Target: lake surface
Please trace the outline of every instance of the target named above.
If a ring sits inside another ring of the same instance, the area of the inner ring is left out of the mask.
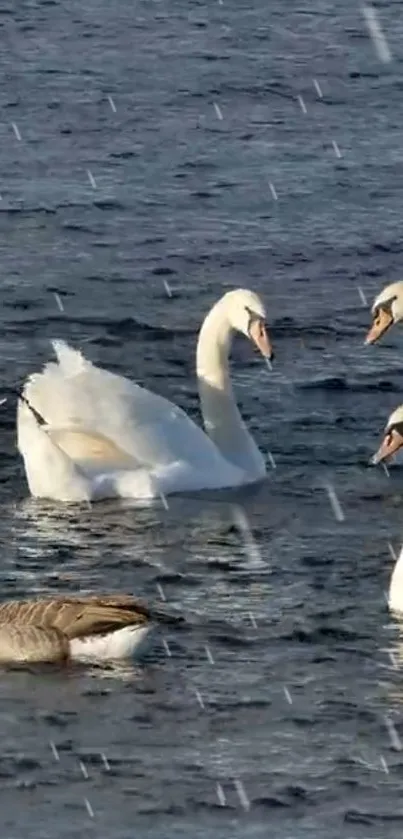
[[[386,472],[367,467],[390,411],[400,403],[403,389],[403,330],[396,327],[378,347],[363,346],[370,313],[361,301],[359,286],[369,302],[386,281],[402,278],[403,99],[401,3],[383,2],[380,15],[393,60],[380,63],[358,5],[348,3],[240,0],[236,2],[63,0],[5,0],[0,11],[1,49],[0,128],[1,377],[0,406],[2,597],[50,592],[127,591],[155,600],[164,594],[168,605],[186,615],[186,627],[163,634],[143,666],[39,672],[6,671],[0,680],[0,834],[5,839],[66,839],[93,836],[111,839],[267,839],[387,839],[401,836],[403,813],[399,731],[403,733],[402,637],[384,602],[393,563],[387,543],[398,550],[402,535],[403,473],[399,465]],[[276,360],[271,374],[244,339],[237,339],[232,352],[234,384],[242,413],[268,460],[268,481],[243,496],[201,500],[170,499],[169,506],[138,509],[112,501],[81,510],[30,501],[15,443],[15,388],[52,356],[51,339],[63,337],[98,362],[170,398],[200,421],[194,367],[197,333],[206,311],[226,289],[252,287],[266,299]],[[335,491],[345,517],[336,519],[325,485]],[[249,550],[238,517],[245,516],[256,544]]]

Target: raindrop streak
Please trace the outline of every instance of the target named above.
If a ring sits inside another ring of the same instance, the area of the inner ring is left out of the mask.
[[[112,98],[113,97],[109,95],[108,98],[109,103],[111,108],[114,113],[116,113],[116,107]]]
[[[298,95],[298,101],[300,105],[301,109],[304,114],[307,114],[307,110],[302,96],[300,95]]]
[[[18,127],[16,123],[14,122],[12,122],[12,127],[15,135],[18,141],[21,141],[21,135]]]
[[[223,789],[220,783],[218,781],[216,789],[218,800],[220,805],[222,806],[226,806],[226,797]]]
[[[91,818],[94,818],[94,812],[92,807],[88,799],[86,798],[84,798],[84,802],[88,813]]]
[[[214,108],[218,119],[221,121],[223,120],[223,115],[221,109],[217,103],[214,103]]]
[[[285,686],[284,685],[283,689],[285,696],[289,704],[291,705],[293,702],[291,695],[287,687]]]
[[[398,669],[398,665],[396,659],[396,658],[393,652],[389,650],[388,653],[391,663],[394,669],[396,670]]]
[[[203,710],[205,709],[205,705],[203,699],[199,690],[195,688],[195,692],[197,700],[200,706]]]
[[[110,771],[110,765],[105,753],[101,753],[102,760],[105,768],[108,771]]]
[[[249,615],[252,625],[254,629],[257,629],[257,623],[255,618],[251,612],[250,611]]]
[[[172,654],[170,649],[168,643],[165,638],[162,641],[164,648],[168,657],[172,657]]]
[[[317,93],[320,98],[323,98],[323,96],[321,88],[318,81],[315,79],[313,79],[313,83]]]
[[[239,778],[234,781],[235,786],[241,805],[245,811],[250,811],[250,802],[245,790],[243,783]]]
[[[172,298],[173,294],[172,295],[172,290],[167,280],[163,280],[164,287],[168,297],[171,298]]]
[[[161,584],[157,582],[156,587],[160,596],[161,600],[166,601],[166,597]]]
[[[58,293],[54,292],[54,297],[58,306],[59,310],[62,312],[64,312],[64,307],[61,299]]]
[[[403,747],[399,736],[393,722],[389,717],[385,716],[384,718],[385,724],[388,730],[389,735],[391,742],[392,748],[397,751],[401,751]]]
[[[381,765],[384,770],[386,774],[389,774],[389,771],[387,763],[384,757],[382,755],[380,758]]]
[[[342,156],[338,144],[333,139],[332,144],[336,157],[340,159]]]
[[[256,543],[251,530],[245,513],[239,505],[233,505],[233,513],[235,524],[242,533],[244,538],[245,551],[248,556],[252,566],[261,566],[265,564],[262,558],[260,550]]]
[[[84,763],[80,759],[79,764],[80,768],[84,778],[87,779],[89,778],[88,772]]]
[[[362,13],[375,48],[375,50],[380,61],[384,63],[388,63],[393,59],[385,36],[382,31],[379,21],[377,11],[370,5],[363,4],[361,8]]]
[[[55,744],[53,741],[49,741],[51,742],[49,744],[52,751],[52,753],[56,761],[59,762],[60,760],[59,754]]]
[[[271,183],[270,181],[269,186],[273,199],[277,201],[278,200],[278,196],[275,188],[272,182]]]
[[[268,452],[268,458],[273,469],[277,468],[276,467],[276,463],[274,458],[271,452]]]
[[[363,304],[363,306],[367,307],[368,303],[367,304],[367,300],[363,290],[361,286],[359,286],[357,287],[358,293],[359,295]]]
[[[164,494],[160,492],[160,494],[159,492],[160,498],[165,509],[168,510],[169,508],[168,503]]]
[[[205,648],[206,656],[208,660],[211,664],[214,664],[215,662],[211,652],[210,648],[206,643]]]
[[[87,170],[87,174],[92,187],[96,190],[97,186],[95,179],[90,170]]]
[[[398,557],[391,542],[388,542],[388,548],[393,560],[396,562]]]
[[[338,499],[334,487],[330,484],[326,484],[325,488],[328,494],[329,500],[330,501],[335,518],[339,521],[343,521],[345,518],[341,505]]]

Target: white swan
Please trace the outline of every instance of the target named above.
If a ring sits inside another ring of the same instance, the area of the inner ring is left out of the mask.
[[[391,576],[389,588],[388,601],[389,609],[393,612],[399,613],[401,618],[403,613],[403,546],[397,559]]]
[[[403,405],[401,405],[393,411],[388,420],[385,429],[383,439],[377,451],[372,457],[371,462],[375,465],[386,460],[397,453],[403,447]]]
[[[66,502],[74,502],[112,497],[148,499],[171,493],[235,487],[263,479],[266,470],[264,460],[243,422],[235,402],[229,376],[228,357],[233,332],[237,330],[252,340],[268,360],[273,354],[265,325],[266,313],[261,299],[250,290],[239,289],[225,294],[209,312],[201,328],[197,348],[197,374],[201,407],[206,433],[174,404],[126,379],[95,366],[60,340],[53,342],[58,363],[48,363],[42,372],[29,377],[18,403],[18,447],[23,459],[30,492],[34,496]]]
[[[382,462],[396,454],[403,447],[403,405],[401,405],[391,414],[387,422],[383,438],[381,444],[371,460],[374,465]],[[389,609],[394,612],[403,613],[403,546],[392,572],[389,588],[388,601]]]
[[[371,310],[372,316],[372,323],[365,340],[365,344],[373,344],[382,336],[387,332],[390,327],[403,319],[403,281],[398,281],[385,287],[374,300]]]
[[[385,287],[374,300],[371,311],[373,319],[371,327],[366,337],[365,343],[373,344],[381,337],[395,324],[403,320],[403,281],[398,281]],[[381,444],[371,460],[373,464],[381,463],[393,456],[403,447],[403,405],[401,405],[392,412],[388,419]],[[389,608],[392,612],[403,613],[403,546],[391,574],[388,597]]]

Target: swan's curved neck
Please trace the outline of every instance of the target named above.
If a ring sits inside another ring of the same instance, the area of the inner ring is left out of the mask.
[[[233,334],[233,330],[222,302],[220,300],[208,314],[202,326],[199,336],[196,361],[199,394],[202,415],[206,432],[226,459],[247,472],[254,479],[264,475],[265,471],[264,461],[251,436],[247,430],[237,407],[233,393],[229,370],[229,355]]]

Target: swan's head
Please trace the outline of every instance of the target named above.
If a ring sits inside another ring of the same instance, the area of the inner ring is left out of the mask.
[[[227,293],[224,297],[223,301],[230,324],[233,329],[240,332],[253,342],[264,357],[270,360],[274,359],[274,353],[268,333],[266,321],[266,311],[263,302],[257,294],[247,289],[238,289]]]
[[[372,458],[370,463],[377,464],[392,456],[394,454],[403,446],[403,405],[400,405],[389,417],[382,442],[378,450]]]
[[[373,344],[394,324],[403,319],[403,282],[399,281],[389,285],[381,291],[374,302],[371,310],[373,321],[365,340],[365,344]]]

